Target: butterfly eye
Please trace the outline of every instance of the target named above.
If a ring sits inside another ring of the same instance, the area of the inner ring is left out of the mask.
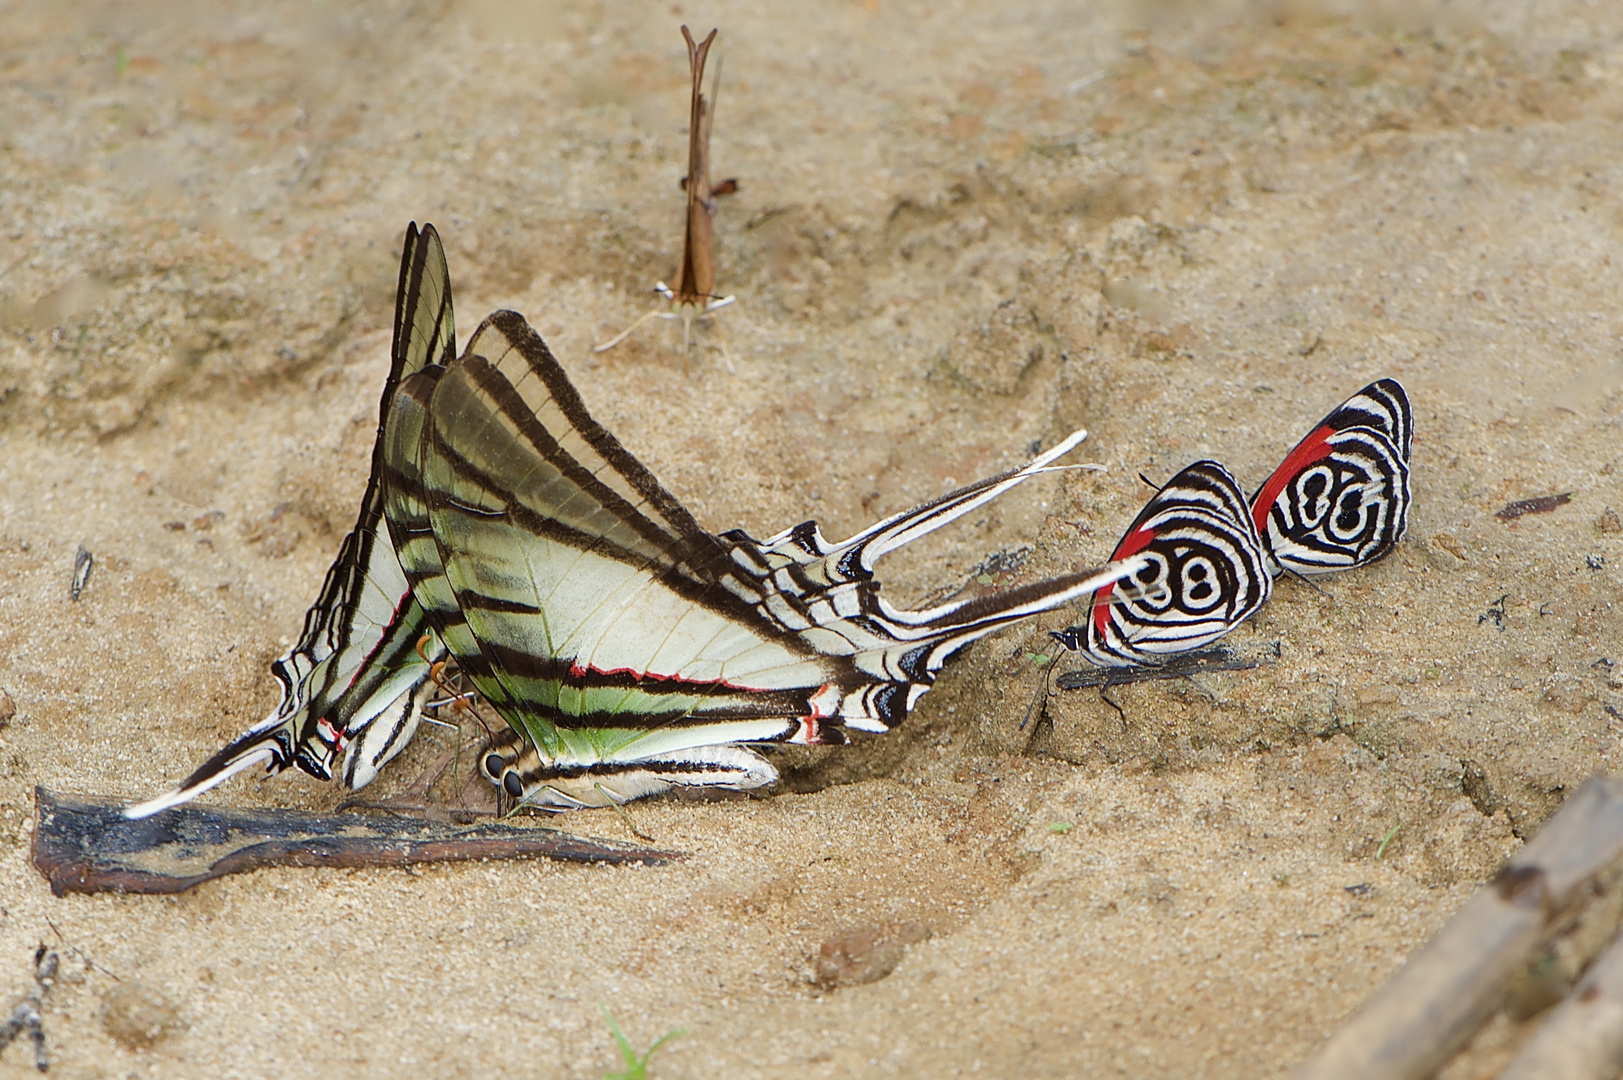
[[[504,758],[500,754],[490,753],[484,760],[484,770],[492,779],[501,775],[506,763]]]
[[[516,771],[508,770],[502,778],[502,786],[508,795],[516,799],[521,798],[524,793],[524,785]]]

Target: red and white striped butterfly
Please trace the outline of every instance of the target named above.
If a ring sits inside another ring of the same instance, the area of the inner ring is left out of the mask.
[[[1120,595],[1113,584],[1095,592],[1087,623],[1052,635],[1069,649],[1080,650],[1097,665],[1116,667],[1159,663],[1165,656],[1201,647],[1219,639],[1259,609],[1271,594],[1272,582],[1267,557],[1252,520],[1243,491],[1225,467],[1214,461],[1199,461],[1179,472],[1147,503],[1119,543],[1114,560],[1141,554],[1150,559],[1144,568],[1122,581]]]
[[[1381,379],[1364,388],[1333,411],[1298,444],[1252,498],[1251,515],[1276,575],[1284,569],[1305,575],[1327,573],[1366,565],[1389,553],[1404,534],[1410,498],[1409,467],[1412,422],[1410,405],[1403,387],[1393,379]]]

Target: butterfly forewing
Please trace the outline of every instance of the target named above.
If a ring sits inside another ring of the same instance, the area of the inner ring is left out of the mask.
[[[717,35],[715,29],[700,43],[695,43],[687,27],[680,28],[688,49],[691,81],[690,104],[689,161],[686,182],[686,217],[683,259],[676,291],[677,302],[704,305],[713,297],[715,282],[712,248],[713,212],[714,200],[709,179],[708,164],[710,132],[710,104],[702,93],[703,74],[709,50]]]
[[[1403,387],[1393,379],[1382,379],[1364,388],[1332,412],[1298,444],[1252,498],[1252,518],[1270,554],[1273,572],[1288,569],[1301,574],[1327,573],[1365,565],[1387,555],[1404,535],[1410,498],[1408,466],[1412,427],[1411,408]]]
[[[1110,586],[1096,592],[1083,636],[1070,632],[1061,640],[1083,647],[1088,657],[1100,665],[1117,666],[1154,663],[1167,655],[1194,649],[1217,640],[1258,610],[1270,595],[1272,579],[1241,489],[1227,469],[1214,461],[1200,461],[1178,473],[1148,502],[1123,538],[1114,556],[1119,561],[1137,555],[1145,561],[1141,569],[1117,586]]]
[[[434,387],[430,430],[421,442],[423,488],[450,589],[479,649],[463,663],[496,704],[522,711],[524,730],[538,732],[545,752],[559,737],[553,728],[600,732],[598,742],[625,740],[606,731],[641,732],[674,726],[707,729],[716,721],[747,720],[749,739],[785,734],[811,709],[803,688],[821,685],[831,673],[809,648],[755,619],[745,601],[717,578],[735,578],[725,544],[697,528],[687,512],[586,415],[544,346],[519,318],[497,316],[481,329],[464,358]],[[714,730],[675,738],[715,742]]]
[[[321,610],[329,625],[332,650],[303,686],[308,697],[299,726],[296,762],[307,771],[324,779],[336,754],[348,745],[343,777],[350,788],[363,787],[409,740],[420,718],[427,689],[429,661],[444,653],[436,641],[419,650],[427,625],[399,562],[384,522],[384,445],[393,401],[403,380],[431,365],[448,363],[455,355],[454,315],[449,274],[442,243],[431,224],[419,231],[414,223],[407,228],[403,249],[389,372],[381,398],[379,427],[373,450],[372,468],[357,524],[351,535],[357,556],[347,561],[342,550],[332,573],[341,577],[336,603],[313,607],[311,619]]]

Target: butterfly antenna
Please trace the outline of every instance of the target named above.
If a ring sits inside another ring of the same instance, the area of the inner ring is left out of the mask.
[[[721,80],[721,72],[724,60],[724,54],[717,56],[711,84],[709,102],[709,114],[712,124],[715,116],[716,105],[719,99],[719,88]]]
[[[1284,573],[1317,593],[1322,597],[1328,599],[1333,599],[1333,595],[1305,575],[1290,567],[1281,564]]]
[[[1037,692],[1029,704],[1018,730],[1024,731],[1036,715],[1039,719],[1039,727],[1041,718],[1046,716],[1046,702],[1049,694],[1054,670],[1058,665],[1058,656],[1049,658]]]
[[[1138,475],[1141,481],[1159,493],[1163,489],[1164,485],[1158,484],[1148,478],[1143,472],[1139,472]]]

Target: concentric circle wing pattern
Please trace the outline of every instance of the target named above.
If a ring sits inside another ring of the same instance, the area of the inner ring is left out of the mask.
[[[1198,648],[1219,639],[1257,611],[1271,594],[1272,578],[1241,489],[1226,468],[1214,461],[1199,461],[1179,472],[1149,501],[1117,546],[1113,561],[1141,555],[1146,561],[1142,568],[1118,585],[1097,590],[1087,622],[1058,636],[1065,645],[1081,649],[1095,663],[1105,666],[1155,664],[1171,654]]]
[[[1332,412],[1301,441],[1260,488],[1252,500],[1252,518],[1271,557],[1273,573],[1286,569],[1302,574],[1323,574],[1367,565],[1389,553],[1404,535],[1410,498],[1409,463],[1412,424],[1410,404],[1401,384],[1384,378],[1364,388]]]

